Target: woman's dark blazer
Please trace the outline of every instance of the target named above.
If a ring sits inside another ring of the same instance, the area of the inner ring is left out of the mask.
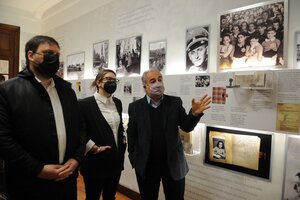
[[[113,100],[115,104],[120,117],[120,124],[118,130],[118,148],[116,145],[112,130],[102,114],[98,106],[94,96],[79,100],[79,107],[80,107],[83,131],[86,132],[87,137],[87,141],[92,140],[98,146],[110,146],[113,148],[97,154],[94,154],[89,151],[83,160],[80,168],[81,174],[87,178],[105,178],[114,175],[118,173],[124,169],[124,155],[126,148],[126,143],[124,143],[124,130],[122,120],[122,104],[120,100],[114,97],[113,96]]]

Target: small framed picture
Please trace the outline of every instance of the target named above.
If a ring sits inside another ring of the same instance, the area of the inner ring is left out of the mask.
[[[77,53],[71,54],[67,56],[67,78],[68,80],[72,80],[83,79],[84,75],[85,57],[85,52],[81,52]]]
[[[142,40],[142,36],[133,36],[135,37],[124,38],[126,39],[121,39],[116,41],[116,72],[118,76],[122,76],[139,75],[141,70],[141,60]]]
[[[107,40],[105,41],[104,41],[96,43],[93,44],[93,75],[95,75],[95,77],[100,69],[104,69],[108,68],[108,49],[109,41]]]
[[[160,40],[162,41],[150,42],[149,45],[149,69],[156,69],[160,71],[164,74],[166,66],[166,53],[167,41],[165,40]]]

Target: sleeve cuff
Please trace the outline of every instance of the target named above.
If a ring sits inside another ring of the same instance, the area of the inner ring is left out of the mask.
[[[86,155],[95,144],[96,143],[91,140],[89,140],[86,145],[85,152],[84,156],[85,155]]]

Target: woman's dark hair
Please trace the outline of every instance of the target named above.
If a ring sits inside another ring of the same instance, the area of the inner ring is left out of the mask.
[[[222,147],[224,150],[224,142],[222,141],[218,141],[216,146],[219,147],[219,144],[222,143]]]
[[[99,70],[97,75],[96,76],[94,81],[92,82],[91,87],[96,87],[98,92],[98,88],[99,89],[97,85],[97,81],[102,81],[104,77],[107,73],[113,73],[116,77],[116,73],[112,70],[108,69],[103,69],[103,68]]]
[[[27,65],[29,64],[29,60],[27,55],[28,51],[36,52],[40,44],[46,43],[50,44],[54,44],[58,46],[60,49],[60,47],[57,41],[53,38],[48,36],[42,35],[38,35],[36,36],[35,36],[28,41],[25,46],[25,50],[26,64]]]

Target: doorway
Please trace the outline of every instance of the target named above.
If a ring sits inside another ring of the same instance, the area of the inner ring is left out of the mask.
[[[5,24],[0,23],[0,74],[4,74],[6,80],[15,76],[16,76],[19,71],[19,58],[20,36],[20,27],[11,25]]]

